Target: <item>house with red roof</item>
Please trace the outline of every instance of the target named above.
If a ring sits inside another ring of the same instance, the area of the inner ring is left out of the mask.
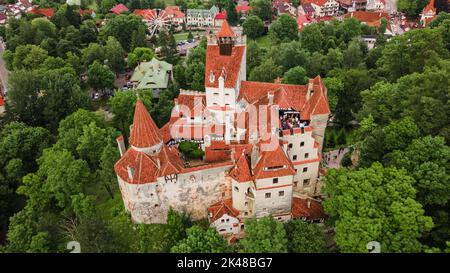
[[[216,27],[220,27],[227,19],[227,15],[226,10],[224,10],[220,12],[214,17],[214,26]]]
[[[299,14],[296,19],[298,27],[298,30],[299,32],[302,31],[305,26],[311,24],[312,22],[311,16],[303,14]]]
[[[2,95],[0,95],[0,115],[2,115],[5,111],[5,101]]]
[[[422,27],[426,27],[429,23],[437,17],[437,12],[434,4],[434,0],[430,0],[428,4],[424,8],[420,16],[420,24]]]
[[[334,16],[338,15],[339,7],[339,2],[336,0],[303,0],[301,6],[306,5],[304,4],[309,4],[313,7],[315,12],[314,13],[315,17]]]
[[[35,7],[28,13],[39,15],[45,16],[45,17],[49,18],[53,17],[54,13],[54,9],[52,8],[39,8]]]
[[[236,10],[238,14],[239,14],[241,18],[243,18],[247,17],[250,12],[252,9],[252,7],[251,6],[247,4],[248,5],[238,5],[240,4],[236,5]]]
[[[295,17],[297,14],[297,9],[292,3],[290,0],[276,0],[272,2],[272,5],[274,13],[278,15],[276,16],[280,16],[284,14],[287,14]]]
[[[121,13],[128,12],[129,10],[125,5],[120,3],[120,4],[115,5],[114,7],[110,9],[111,12],[117,15],[120,15]]]
[[[325,217],[321,203],[315,198],[320,196],[321,183],[319,170],[323,140],[330,112],[326,88],[320,76],[309,80],[307,85],[282,84],[279,80],[272,82],[255,82],[246,80],[246,40],[224,20],[218,32],[209,36],[206,50],[205,79],[205,92],[183,89],[175,100],[170,119],[164,126],[158,128],[141,100],[137,100],[127,148],[123,136],[118,137],[117,141],[121,157],[114,166],[125,207],[131,215],[133,221],[139,223],[165,223],[168,208],[189,213],[193,219],[205,218],[223,235],[239,238],[244,230],[244,222],[249,216],[258,218],[270,215],[280,221],[287,221],[296,217],[316,222]],[[178,150],[178,144],[184,141],[194,142],[205,153],[202,159],[189,159]]]
[[[390,17],[388,13],[384,12],[379,12],[359,11],[354,11],[356,12],[351,12],[344,15],[344,18],[354,18],[361,22],[373,27],[379,28],[383,20],[387,20],[387,24],[386,28],[385,35],[390,36],[394,35],[393,34],[392,27],[390,23]]]

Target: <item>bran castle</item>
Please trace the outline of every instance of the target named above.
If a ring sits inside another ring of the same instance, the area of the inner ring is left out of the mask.
[[[245,36],[236,35],[225,20],[219,32],[209,37],[206,52],[205,81],[205,92],[181,90],[168,123],[161,128],[157,127],[141,100],[137,99],[128,150],[122,136],[117,138],[121,159],[114,165],[124,203],[135,223],[165,223],[169,208],[187,213],[194,219],[208,218],[210,224],[222,234],[238,238],[244,229],[244,220],[249,217],[262,217],[270,215],[281,222],[296,218],[312,221],[321,221],[324,217],[323,207],[315,198],[320,196],[322,171],[319,167],[324,134],[330,112],[327,97],[327,91],[320,77],[310,79],[307,85],[281,84],[279,80],[273,83],[246,81],[246,45]],[[204,152],[203,158],[194,160],[186,158],[176,148],[181,141],[196,142]]]

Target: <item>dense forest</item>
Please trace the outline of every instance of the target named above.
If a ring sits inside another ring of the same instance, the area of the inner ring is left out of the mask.
[[[34,15],[9,20],[7,27],[0,28],[6,47],[3,57],[10,72],[6,115],[0,122],[0,252],[66,252],[66,242],[75,240],[81,243],[83,252],[365,252],[367,242],[375,240],[381,243],[383,252],[450,252],[450,192],[449,169],[450,147],[450,15],[442,13],[426,28],[413,30],[388,40],[384,35],[387,22],[376,28],[362,24],[355,19],[337,20],[308,25],[298,34],[296,20],[284,14],[274,20],[267,32],[263,23],[273,18],[269,0],[251,0],[252,13],[245,21],[235,20],[229,23],[241,25],[248,38],[247,51],[247,73],[249,80],[273,82],[279,76],[283,83],[306,84],[309,78],[321,75],[326,85],[332,114],[325,138],[325,150],[349,146],[352,152],[345,158],[345,168],[329,171],[326,178],[324,208],[330,216],[325,226],[335,228],[335,247],[327,248],[324,227],[297,220],[282,224],[269,217],[258,220],[250,219],[246,224],[246,238],[231,246],[205,221],[192,221],[188,216],[170,210],[167,224],[140,225],[132,223],[124,208],[113,167],[120,155],[114,140],[120,133],[128,137],[137,95],[132,91],[116,91],[114,96],[100,101],[92,100],[92,92],[105,92],[115,89],[116,76],[133,69],[141,61],[157,57],[173,64],[175,81],[156,100],[149,91],[141,91],[139,95],[159,127],[166,123],[180,88],[203,91],[204,85],[206,45],[205,39],[183,59],[176,54],[176,42],[172,30],[160,32],[156,39],[145,40],[146,26],[139,18],[131,14],[112,15],[106,13],[115,3],[124,2],[130,9],[164,7],[164,1],[82,1],[82,8],[97,7],[97,18],[92,18],[89,14],[80,15],[79,8],[54,1],[40,0],[41,5],[55,8],[55,14],[50,20]],[[233,0],[206,1],[175,1],[181,8],[208,7],[214,4],[231,11]],[[358,38],[362,35],[374,35],[378,38],[375,48],[371,50]],[[154,52],[159,46],[160,54]]]

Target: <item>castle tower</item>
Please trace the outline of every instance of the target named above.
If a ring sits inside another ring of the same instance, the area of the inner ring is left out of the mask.
[[[154,122],[142,101],[138,98],[136,103],[134,116],[133,123],[131,129],[131,135],[129,141],[132,148],[138,151],[143,152],[149,155],[155,155],[159,153],[163,145],[163,141],[158,128]]]

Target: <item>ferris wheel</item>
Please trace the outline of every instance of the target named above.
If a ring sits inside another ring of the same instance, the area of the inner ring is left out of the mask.
[[[171,21],[166,11],[158,9],[153,14],[147,18],[147,23],[149,31],[149,35],[152,39],[154,35],[158,33],[163,29],[169,29],[171,25]]]

